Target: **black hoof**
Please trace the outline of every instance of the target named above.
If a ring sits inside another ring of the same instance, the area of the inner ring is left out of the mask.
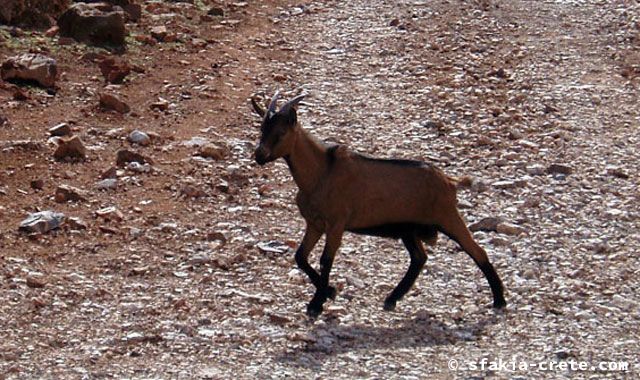
[[[337,295],[337,291],[335,287],[331,286],[328,286],[327,293],[327,297],[330,299],[335,301],[336,295]]]
[[[384,310],[387,311],[391,311],[395,310],[396,306],[396,302],[394,301],[386,300],[384,303]]]
[[[308,317],[316,319],[314,318],[316,318],[322,313],[323,309],[322,305],[317,305],[309,304],[307,308],[307,313]]]
[[[496,299],[493,304],[493,308],[498,309],[502,309],[506,307],[506,301],[503,299]]]

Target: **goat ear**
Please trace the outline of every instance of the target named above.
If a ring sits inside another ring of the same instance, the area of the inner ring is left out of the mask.
[[[251,102],[254,110],[260,117],[264,117],[264,116],[266,112],[265,108],[260,105],[253,96],[251,99]]]
[[[280,111],[284,114],[285,114],[289,113],[293,108],[295,111],[295,107],[308,95],[306,94],[301,94],[294,98],[289,101],[283,105]]]

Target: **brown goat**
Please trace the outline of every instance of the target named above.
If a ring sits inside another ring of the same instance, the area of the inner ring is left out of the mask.
[[[295,255],[296,263],[309,277],[317,289],[307,308],[308,315],[315,317],[321,313],[326,299],[336,297],[336,289],[329,285],[329,276],[335,255],[345,231],[369,235],[401,239],[410,255],[411,261],[408,271],[397,286],[385,300],[384,310],[393,310],[398,300],[406,294],[423,268],[427,257],[421,241],[434,244],[439,231],[458,243],[473,259],[487,279],[492,290],[495,309],[506,306],[501,281],[485,252],[474,240],[457,210],[456,184],[440,170],[427,163],[417,161],[377,159],[355,153],[340,145],[332,146],[325,145],[308,134],[297,122],[296,107],[305,95],[301,95],[289,101],[276,112],[276,104],[279,95],[277,91],[266,110],[252,98],[253,108],[262,118],[260,143],[255,152],[255,160],[260,166],[283,156],[299,189],[296,199],[300,211],[306,222],[305,235]],[[322,234],[326,234],[326,242],[320,261],[320,273],[313,269],[307,258]]]

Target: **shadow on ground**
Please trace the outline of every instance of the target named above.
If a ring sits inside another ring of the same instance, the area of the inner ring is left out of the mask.
[[[324,361],[341,354],[363,350],[387,350],[449,345],[462,341],[473,341],[483,334],[485,327],[499,322],[499,315],[495,314],[478,317],[475,321],[461,322],[452,327],[439,320],[434,316],[427,313],[422,313],[394,327],[378,327],[371,325],[356,324],[352,325],[339,324],[336,320],[329,320],[324,324],[314,324],[307,334],[314,340],[276,355],[276,360],[284,364],[308,368],[322,365]]]

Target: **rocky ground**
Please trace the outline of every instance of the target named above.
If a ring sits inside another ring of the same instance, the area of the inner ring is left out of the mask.
[[[635,378],[640,371],[640,264],[639,147],[640,7],[633,1],[560,0],[532,1],[361,0],[320,2],[271,0],[258,2],[198,1],[191,3],[143,1],[140,21],[127,23],[127,50],[119,55],[132,69],[121,84],[106,84],[100,68],[110,51],[70,41],[53,32],[0,28],[0,60],[28,52],[44,54],[57,60],[59,74],[55,89],[0,81],[0,378],[180,378]],[[331,275],[339,296],[316,322],[303,314],[313,289],[296,267],[292,256],[304,226],[293,202],[295,187],[283,162],[259,168],[251,158],[259,134],[248,101],[250,95],[269,96],[279,87],[288,95],[310,93],[298,112],[303,125],[323,140],[342,143],[371,155],[429,160],[455,176],[472,176],[472,187],[459,193],[461,210],[505,282],[508,306],[502,313],[490,309],[491,294],[481,273],[453,243],[442,236],[416,285],[394,312],[383,312],[382,301],[407,269],[408,256],[397,241],[347,235]],[[43,234],[18,231],[19,224],[31,213],[48,210],[65,214],[63,226]],[[483,359],[531,363],[587,362],[586,370],[475,368]],[[49,128],[64,123],[86,148],[86,158],[53,157],[63,139],[50,137]],[[104,92],[117,97],[130,109],[121,113],[99,105]],[[600,362],[628,362],[627,371],[597,369]],[[133,130],[144,132],[143,145],[129,141]]]

